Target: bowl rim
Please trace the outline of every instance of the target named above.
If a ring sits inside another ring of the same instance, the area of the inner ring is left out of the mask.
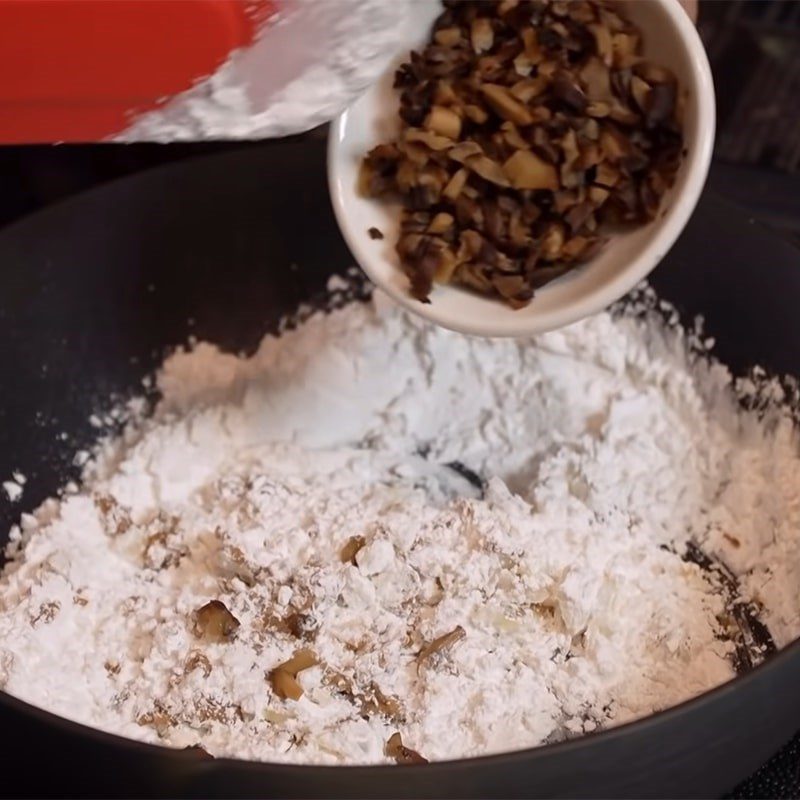
[[[348,197],[353,191],[345,179],[346,158],[343,153],[347,127],[352,116],[352,107],[341,113],[331,124],[328,136],[327,167],[331,202],[340,231],[356,261],[374,284],[405,309],[445,328],[466,334],[490,337],[521,337],[563,327],[602,311],[629,292],[657,266],[677,240],[693,213],[704,188],[712,159],[716,125],[716,100],[712,72],[704,46],[695,25],[677,0],[648,0],[660,6],[669,19],[675,34],[684,42],[697,108],[695,123],[691,130],[693,145],[680,168],[685,172],[685,186],[672,200],[669,215],[648,240],[639,254],[606,281],[560,308],[525,315],[515,312],[503,313],[489,319],[468,319],[434,302],[424,303],[412,297],[405,284],[386,279],[381,269],[372,267],[376,262],[375,254],[369,251],[364,231],[357,230],[348,212]],[[438,287],[442,291],[464,291],[455,287]]]

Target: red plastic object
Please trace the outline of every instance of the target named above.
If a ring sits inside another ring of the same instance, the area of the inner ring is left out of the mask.
[[[134,114],[155,108],[171,96],[185,90],[220,66],[232,50],[251,43],[259,27],[273,12],[274,0],[0,0],[0,143],[86,142],[104,140],[123,130]]]

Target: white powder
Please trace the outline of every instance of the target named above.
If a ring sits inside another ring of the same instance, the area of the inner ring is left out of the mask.
[[[24,487],[25,479],[19,480],[16,472],[12,480],[7,480],[2,482],[2,486],[7,498],[11,502],[16,502],[21,499],[24,491]]]
[[[157,380],[165,396],[154,418],[103,448],[79,493],[47,504],[14,532],[13,557],[0,583],[0,678],[6,692],[101,729],[176,746],[199,744],[214,755],[311,763],[381,762],[391,733],[432,760],[526,747],[611,725],[667,707],[732,677],[734,648],[724,625],[733,598],[723,578],[681,558],[688,540],[737,572],[743,596],[763,603],[760,615],[780,647],[800,633],[800,475],[796,437],[787,415],[739,412],[725,368],[687,354],[686,336],[679,328],[603,313],[566,329],[523,341],[473,339],[428,326],[379,300],[311,317],[296,329],[265,340],[253,358],[238,358],[204,342],[168,358]],[[241,623],[231,641],[208,642],[194,634],[193,613],[210,600],[220,600]],[[321,663],[297,674],[304,694],[296,702],[277,697],[267,675],[301,648],[311,649]],[[419,664],[419,651],[460,625],[466,636]],[[482,490],[448,465],[455,461],[486,480]],[[339,556],[352,537],[364,538],[351,563]]]
[[[272,19],[252,46],[235,52],[215,73],[187,91],[169,100],[160,108],[137,117],[125,131],[115,138],[119,141],[194,141],[208,139],[254,139],[278,137],[303,132],[330,121],[347,107],[380,76],[390,60],[396,56],[405,33],[404,28],[415,0],[283,0],[279,17]]]

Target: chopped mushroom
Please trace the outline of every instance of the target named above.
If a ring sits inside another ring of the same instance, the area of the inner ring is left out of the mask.
[[[540,189],[557,190],[559,185],[558,173],[555,167],[545,161],[529,150],[517,150],[503,165],[503,169],[514,187],[518,189],[528,189],[533,190]]]
[[[314,666],[319,663],[316,657],[310,650],[303,649],[296,652],[292,658],[271,670],[268,677],[274,692],[278,697],[295,701],[299,700],[303,693],[303,689],[297,679],[298,673]]]
[[[362,714],[370,715],[374,713],[378,713],[390,720],[401,721],[404,717],[404,713],[400,702],[397,698],[384,694],[376,684],[372,682],[362,702]]]
[[[471,42],[474,51],[479,54],[487,51],[492,48],[494,41],[494,33],[491,22],[487,17],[477,17],[472,21],[471,32]]]
[[[214,760],[214,756],[204,749],[202,746],[195,744],[183,748],[183,751],[197,758],[197,759],[207,761]]]
[[[283,670],[276,669],[271,672],[269,677],[273,690],[278,697],[285,700],[298,701],[303,694],[303,690],[296,678]]]
[[[194,612],[194,632],[197,637],[206,639],[215,642],[223,642],[232,639],[236,631],[240,626],[240,622],[220,600],[212,600]]]
[[[202,670],[204,677],[208,677],[212,671],[212,666],[207,656],[201,652],[197,651],[192,651],[184,663],[184,672],[189,673],[198,668]]]
[[[461,118],[451,109],[440,106],[433,106],[425,120],[425,128],[452,140],[457,140],[461,131]]]
[[[308,641],[315,639],[318,631],[319,623],[311,614],[296,611],[289,614],[283,621],[288,632],[296,638]]]
[[[432,641],[423,646],[417,657],[417,661],[419,665],[431,659],[435,654],[449,650],[454,645],[466,637],[466,633],[463,627],[459,625],[451,631],[438,637]]]
[[[528,108],[513,95],[509,89],[503,86],[488,83],[481,86],[480,90],[491,107],[499,116],[518,125],[528,125],[534,121]]]
[[[355,557],[359,550],[365,546],[366,542],[365,538],[362,536],[354,536],[349,538],[340,551],[340,560],[344,563],[348,563],[355,564]]]
[[[606,230],[612,225],[641,225],[656,217],[679,166],[683,149],[680,119],[683,100],[675,77],[668,69],[643,59],[641,32],[617,9],[597,0],[487,0],[481,3],[449,2],[435,24],[430,43],[397,70],[394,86],[400,91],[401,131],[396,141],[375,147],[363,161],[359,187],[368,196],[399,195],[404,204],[396,249],[415,298],[426,303],[435,284],[452,282],[501,299],[516,309],[528,304],[537,289],[594,257],[607,242]]]
[[[402,741],[400,732],[394,732],[385,745],[385,752],[386,756],[395,760],[397,764],[405,765],[422,764],[428,763],[428,760],[414,750],[405,746]]]
[[[319,662],[313,652],[307,649],[301,649],[296,652],[294,656],[281,664],[276,668],[295,676],[301,671],[308,669],[316,665]]]
[[[367,688],[363,690],[354,685],[353,681],[341,673],[328,670],[323,677],[324,682],[346,698],[350,702],[359,708],[361,716],[366,719],[378,714],[397,724],[402,723],[406,717],[399,700],[394,697],[385,695],[377,684],[373,682]]]

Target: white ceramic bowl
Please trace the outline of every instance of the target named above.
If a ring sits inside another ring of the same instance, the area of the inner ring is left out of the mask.
[[[436,286],[428,304],[412,298],[394,249],[399,227],[399,206],[361,196],[356,189],[359,165],[365,154],[378,143],[390,140],[398,131],[398,95],[392,88],[393,71],[408,55],[408,51],[427,42],[433,21],[442,9],[438,0],[415,0],[406,27],[406,47],[379,82],[334,122],[329,137],[328,166],[330,191],[339,226],[355,258],[373,282],[406,308],[440,325],[466,333],[488,336],[523,336],[561,327],[597,312],[626,294],[659,263],[682,231],[694,209],[706,179],[712,153],[715,127],[715,99],[710,67],[697,31],[677,0],[623,0],[626,15],[643,30],[646,57],[673,70],[686,99],[684,133],[687,154],[680,167],[674,186],[663,200],[662,211],[654,222],[614,236],[597,258],[538,290],[529,306],[515,311],[497,299],[477,295],[454,285]],[[384,234],[383,240],[372,240],[367,231],[374,226]]]

